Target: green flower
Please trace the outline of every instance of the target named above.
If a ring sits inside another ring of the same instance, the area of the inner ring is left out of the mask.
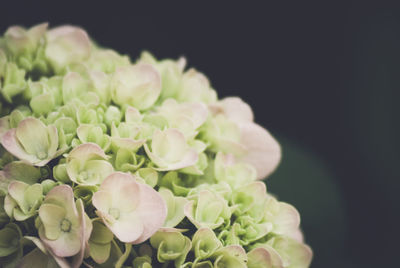
[[[113,239],[113,235],[111,231],[103,224],[99,221],[93,221],[93,230],[90,237],[89,242],[89,249],[90,255],[96,263],[102,264],[102,263],[106,262],[110,255],[111,249],[111,243]]]
[[[110,147],[111,143],[111,137],[106,134],[104,134],[102,128],[98,126],[85,124],[81,124],[77,129],[77,135],[81,143],[94,143],[100,146],[103,150],[103,151],[107,152]]]
[[[88,36],[86,32],[80,28],[72,26],[67,25],[65,26],[60,26],[47,31],[47,43],[45,51],[45,55],[56,73],[59,73],[69,64],[87,59],[90,57],[91,49],[91,44]]]
[[[128,123],[122,122],[117,126],[113,122],[111,128],[111,136],[112,148],[115,153],[121,148],[126,149],[135,153],[147,140],[139,138],[139,136],[141,131],[141,127],[137,124]]]
[[[116,169],[116,170],[126,172],[134,172],[138,169],[144,164],[145,160],[145,158],[133,152],[129,149],[124,148],[120,148],[114,155],[115,159],[114,160],[114,165]]]
[[[242,187],[242,186],[247,184],[255,180],[257,175],[256,171],[253,166],[245,163],[236,163],[235,157],[231,154],[224,154],[220,151],[216,156],[214,163],[214,176],[217,181],[224,181],[228,183],[233,189]]]
[[[161,106],[157,107],[157,113],[165,117],[168,121],[171,128],[175,128],[182,132],[186,138],[190,139],[195,137],[198,133],[197,129],[206,121],[208,115],[208,111],[207,106],[203,103],[199,102],[183,103],[179,103],[174,99],[168,99],[163,102]]]
[[[86,143],[76,147],[69,153],[67,157],[66,170],[70,180],[80,185],[100,185],[105,178],[106,177],[113,172],[113,166],[105,159],[108,159],[104,152],[97,144],[91,143]]]
[[[57,129],[54,125],[46,126],[40,120],[30,117],[23,120],[19,123],[17,128],[13,128],[5,133],[1,140],[1,143],[5,149],[18,158],[36,166],[43,166],[53,159],[60,155],[66,148],[61,148],[57,150],[59,146],[58,139]]]
[[[193,245],[192,249],[194,252],[196,259],[194,264],[198,263],[201,260],[205,260],[209,258],[219,249],[223,247],[222,243],[221,242],[216,236],[214,232],[209,228],[201,228],[197,230],[192,239],[192,245]]]
[[[266,236],[272,229],[272,224],[267,222],[258,223],[254,221],[253,217],[245,216],[241,216],[235,220],[235,223],[231,227],[230,235],[237,237],[233,238],[228,236],[228,240],[238,242],[242,245],[246,246],[253,242],[254,242]]]
[[[12,103],[12,98],[21,93],[26,89],[27,85],[25,78],[26,71],[22,69],[19,69],[17,65],[13,62],[9,62],[5,64],[5,65],[2,77],[1,77],[3,81],[0,90],[4,98],[7,102]]]
[[[156,170],[164,171],[175,170],[194,165],[198,159],[198,155],[195,149],[190,148],[186,142],[185,138],[179,130],[175,129],[168,129],[163,131],[157,130],[154,132],[151,144],[151,151],[146,143],[144,146],[146,152],[148,156],[157,166]]]
[[[309,267],[313,256],[312,251],[308,246],[291,238],[283,236],[276,236],[268,241],[266,245],[260,245],[260,246],[268,249],[269,245],[269,251],[272,252],[270,249],[272,248],[278,253],[281,258],[283,265],[283,267],[288,268],[305,268]]]
[[[260,222],[264,217],[266,206],[268,199],[266,191],[266,187],[264,183],[260,182],[253,182],[235,190],[232,195],[231,202],[236,206],[235,215],[239,216],[246,213],[248,215],[256,222]]]
[[[167,204],[168,212],[166,220],[163,226],[172,228],[179,224],[183,219],[185,217],[184,212],[184,207],[188,201],[187,198],[174,196],[172,192],[168,189],[164,188],[159,189],[159,193],[163,198]]]
[[[176,99],[181,102],[202,102],[207,104],[215,102],[217,99],[217,95],[214,89],[211,88],[209,81],[205,75],[199,72],[194,69],[190,69],[182,75],[178,88]]]
[[[44,82],[32,82],[28,84],[30,93],[27,93],[31,99],[29,103],[30,106],[35,115],[47,115],[52,112],[58,103],[60,96],[60,92],[51,88]]]
[[[164,60],[158,61],[148,52],[143,52],[140,58],[140,62],[148,63],[153,65],[157,69],[161,75],[162,83],[162,88],[160,98],[162,100],[176,96],[178,92],[183,73],[186,63],[186,59],[182,57],[176,61],[168,59]]]
[[[32,185],[27,184],[19,181],[12,181],[8,187],[8,193],[4,200],[4,207],[5,211],[10,218],[19,221],[23,221],[35,215],[43,199],[43,192],[42,185],[37,183]]]
[[[4,35],[5,37],[5,42],[8,50],[15,56],[21,56],[28,57],[35,53],[41,41],[45,41],[41,39],[43,39],[48,26],[47,22],[35,26],[27,30],[19,26],[13,26],[8,28]]]
[[[190,192],[191,188],[195,186],[195,181],[194,177],[188,178],[182,178],[182,176],[178,176],[178,173],[174,171],[170,171],[172,172],[167,172],[160,180],[159,184],[161,187],[165,187],[171,190],[174,194],[174,195],[181,196],[185,196]]]
[[[109,74],[114,73],[118,67],[127,66],[130,64],[129,57],[125,56],[119,54],[113,50],[109,49],[93,49],[90,57],[86,63],[90,69],[103,72]]]
[[[8,223],[4,228],[0,230],[0,262],[4,268],[10,268],[15,267],[16,263],[22,256],[22,246],[20,242],[22,235],[21,231],[17,225],[13,223]]]
[[[179,230],[172,228],[162,228],[150,238],[150,242],[153,248],[157,249],[157,258],[159,262],[164,263],[171,261],[174,261],[175,267],[180,267],[185,261],[186,257],[190,250],[192,245],[191,240],[187,237],[183,235]]]
[[[253,249],[247,253],[248,261],[247,266],[248,264],[248,268],[284,268],[281,257],[279,255],[274,249],[268,246],[262,246],[264,247],[259,247]]]
[[[199,192],[197,196],[194,197],[195,199],[186,204],[184,208],[184,212],[187,218],[198,228],[207,227],[212,229],[216,229],[222,225],[231,218],[232,208],[229,207],[227,202],[224,198],[217,194],[207,190],[204,190]]]
[[[117,68],[112,78],[111,84],[112,100],[117,104],[121,106],[128,105],[132,106],[140,110],[144,110],[150,108],[156,101],[161,91],[161,79],[157,70],[149,64],[139,63],[139,64],[122,67]]]
[[[40,220],[39,233],[40,238],[43,242],[51,251],[54,255],[61,258],[73,256],[83,252],[85,249],[85,245],[89,239],[92,229],[92,224],[90,220],[83,210],[82,202],[79,199],[75,204],[72,188],[67,185],[61,185],[53,188],[46,196],[44,201],[39,210],[39,216]]]
[[[300,216],[298,212],[292,205],[282,202],[278,202],[274,197],[270,196],[268,199],[264,212],[264,217],[263,221],[273,225],[272,232],[276,234],[288,236],[299,241],[303,240],[302,239],[302,235],[299,229],[300,221]]]
[[[67,104],[71,102],[76,101],[84,105],[89,104],[98,104],[100,100],[99,96],[94,92],[94,88],[90,81],[77,72],[68,72],[64,77],[62,83],[62,90],[63,104]]]
[[[247,266],[247,256],[245,251],[241,246],[235,245],[230,245],[232,246],[227,246],[218,250],[213,254],[212,259],[214,259],[214,267],[217,268],[233,267],[242,268],[240,267],[246,268]]]

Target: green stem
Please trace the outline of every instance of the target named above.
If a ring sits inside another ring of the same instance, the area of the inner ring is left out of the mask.
[[[125,251],[124,253],[119,259],[115,265],[115,268],[121,268],[124,263],[128,257],[132,248],[132,244],[130,244],[126,243],[125,246]]]

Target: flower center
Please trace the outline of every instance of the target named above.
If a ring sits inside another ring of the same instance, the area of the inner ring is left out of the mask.
[[[47,158],[48,156],[48,154],[46,152],[42,151],[41,151],[37,153],[37,157],[41,160],[43,160]]]
[[[60,227],[63,232],[69,232],[71,229],[71,222],[67,219],[63,219],[60,224]]]
[[[115,208],[111,208],[110,210],[109,208],[109,213],[114,219],[118,220],[120,216],[120,212],[119,209]]]

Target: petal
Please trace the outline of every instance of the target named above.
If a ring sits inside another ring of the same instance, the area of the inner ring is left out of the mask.
[[[70,232],[61,232],[59,237],[55,240],[53,240],[45,239],[47,238],[43,235],[43,231],[39,230],[39,233],[40,237],[56,256],[61,257],[68,257],[76,255],[81,249],[81,235],[79,231],[72,228]]]
[[[59,238],[61,234],[61,230],[60,225],[63,220],[66,216],[66,210],[63,208],[59,206],[52,204],[44,204],[40,207],[39,212],[39,217],[43,224],[45,238],[49,240],[55,240]]]
[[[48,204],[51,203],[59,206],[65,208],[67,214],[67,218],[71,219],[76,219],[78,215],[78,214],[74,200],[74,196],[72,188],[68,185],[61,185],[55,187],[48,192],[45,198],[44,202]]]
[[[134,243],[142,234],[144,229],[144,225],[142,220],[139,215],[135,213],[129,214],[122,214],[120,219],[112,223],[104,219],[104,215],[100,214],[105,224],[114,234],[121,242],[128,243]]]
[[[247,254],[248,258],[248,267],[251,268],[284,268],[282,261],[278,253],[272,248],[268,246],[263,246],[265,247],[256,248],[252,250]]]
[[[25,196],[25,191],[28,189],[29,185],[25,183],[17,181],[13,181],[9,184],[8,188],[8,192],[11,197],[17,202],[19,206],[24,206],[26,202],[25,201],[24,194]]]
[[[103,213],[108,213],[109,210],[112,206],[112,200],[111,194],[107,191],[103,190],[99,190],[93,194],[92,201],[92,203],[95,208]]]
[[[119,209],[123,212],[128,212],[134,210],[141,201],[140,191],[139,184],[135,180],[133,176],[129,174],[120,172],[114,172],[105,179],[101,185],[99,190],[107,191],[111,195],[112,201],[112,206]]]
[[[16,136],[23,147],[28,154],[35,155],[42,160],[43,160],[50,156],[48,155],[50,146],[49,141],[49,137],[47,129],[45,125],[39,120],[35,118],[26,118],[19,123],[16,132]],[[58,143],[58,137],[57,140]]]
[[[166,203],[160,194],[151,187],[145,184],[139,183],[140,187],[140,201],[139,205],[135,211],[139,215],[144,227],[143,233],[141,235],[134,243],[135,244],[141,243],[151,237],[158,229],[162,227],[166,219],[167,213],[167,207]]]
[[[40,161],[35,155],[28,154],[20,144],[17,139],[16,134],[16,129],[12,129],[8,131],[2,136],[1,142],[2,146],[9,152],[19,159],[24,160],[32,164],[34,164]]]
[[[218,110],[224,113],[227,117],[233,121],[238,122],[252,122],[254,118],[253,113],[251,107],[240,98],[238,97],[228,97],[223,99],[219,102],[219,106],[216,111],[214,107],[213,106],[212,110],[217,112],[218,114]]]
[[[85,162],[90,159],[104,159],[104,160],[108,158],[107,156],[101,148],[100,146],[94,143],[85,143],[78,146],[72,150],[69,154],[67,158],[67,161],[71,159],[76,159]]]
[[[241,139],[240,143],[244,145],[247,150],[247,154],[239,158],[242,161],[252,165],[256,168],[257,172],[257,178],[262,179],[269,175],[269,174],[273,172],[279,163],[281,158],[281,149],[278,143],[271,135],[267,130],[256,124],[251,122],[249,123],[240,123],[241,135]]]

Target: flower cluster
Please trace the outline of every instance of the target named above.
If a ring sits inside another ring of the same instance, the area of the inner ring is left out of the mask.
[[[280,146],[266,129],[255,123],[250,106],[237,97],[218,99],[206,76],[194,69],[186,69],[185,59],[171,60],[157,60],[146,51],[134,62],[110,49],[101,48],[92,41],[83,29],[69,25],[48,29],[48,24],[41,24],[28,29],[17,26],[10,27],[0,39],[0,262],[2,267],[135,267],[251,267],[302,268],[310,265],[312,254],[310,248],[303,243],[299,214],[293,206],[279,201],[267,192],[265,184],[261,180],[273,172],[280,160]]]

